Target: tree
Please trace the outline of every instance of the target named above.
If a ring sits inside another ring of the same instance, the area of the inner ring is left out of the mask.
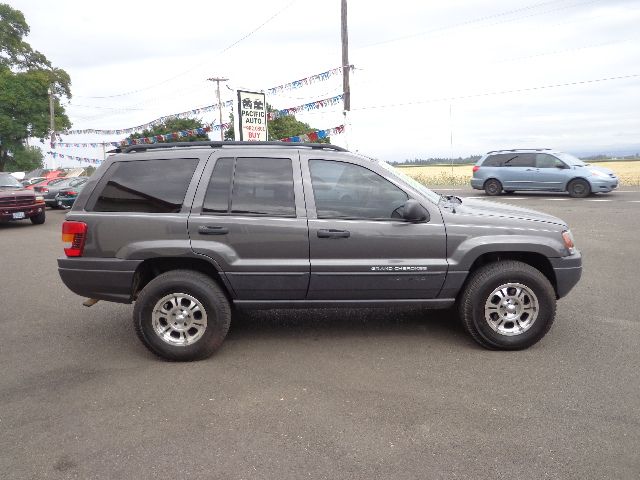
[[[13,156],[7,162],[5,166],[8,171],[30,171],[39,168],[43,168],[43,155],[41,149],[37,147],[25,147],[13,152]]]
[[[181,131],[192,130],[199,128],[203,128],[203,124],[201,120],[197,119],[184,119],[175,118],[166,120],[162,123],[155,126],[140,133],[134,133],[128,137],[129,140],[150,137],[160,135],[164,135]],[[178,142],[205,141],[209,140],[208,134],[204,133],[186,137],[182,137],[175,139],[167,139],[166,142]]]
[[[292,115],[287,116],[282,116],[268,122],[268,140],[275,141],[294,136],[298,136],[319,130],[312,127],[308,124],[298,120]],[[225,140],[234,140],[234,117],[232,113],[230,116],[230,128],[226,130],[224,136]],[[316,143],[330,143],[330,137],[323,139],[318,139]],[[276,111],[267,103],[267,109],[270,114]]]
[[[65,129],[72,126],[59,101],[59,97],[71,98],[70,87],[70,77],[64,70],[53,67],[47,58],[41,53],[32,49],[24,38],[30,31],[22,13],[6,4],[0,3],[0,171],[4,170],[8,161],[24,148],[25,141],[30,137],[44,138],[49,132],[49,104],[48,89],[52,88],[54,95],[54,124],[57,131]]]

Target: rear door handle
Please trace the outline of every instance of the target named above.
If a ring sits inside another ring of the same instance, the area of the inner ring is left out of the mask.
[[[319,229],[317,232],[317,236],[320,238],[346,238],[350,237],[350,232],[345,230],[327,229]]]
[[[203,235],[223,235],[228,233],[228,229],[227,227],[219,226],[213,226],[203,225],[198,227],[198,233],[199,233]]]
[[[535,168],[527,168],[526,171],[539,171],[539,169]]]

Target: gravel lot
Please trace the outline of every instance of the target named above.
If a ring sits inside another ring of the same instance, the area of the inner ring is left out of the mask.
[[[0,325],[3,334],[0,356],[0,479],[74,478],[85,479],[299,479],[303,478],[350,479],[631,479],[640,477],[640,316],[637,302],[640,261],[640,188],[627,188],[611,194],[578,201],[563,195],[511,195],[496,200],[542,210],[568,220],[584,257],[584,278],[567,298],[560,301],[555,326],[542,342],[523,352],[490,352],[477,347],[461,329],[451,314],[413,309],[377,309],[313,311],[262,311],[237,314],[224,347],[212,359],[192,364],[171,364],[153,357],[136,339],[131,322],[132,306],[101,302],[89,309],[59,281],[55,259],[61,254],[60,228],[65,212],[49,211],[46,225],[33,226],[28,222],[0,225]],[[462,189],[442,193],[482,197],[483,193]]]

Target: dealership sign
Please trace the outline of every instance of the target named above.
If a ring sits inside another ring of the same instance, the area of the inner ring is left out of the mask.
[[[239,130],[239,140],[248,141],[267,141],[267,110],[265,94],[238,90],[238,94]]]

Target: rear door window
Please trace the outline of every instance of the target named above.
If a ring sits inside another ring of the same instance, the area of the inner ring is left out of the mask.
[[[157,213],[176,213],[180,212],[189,185],[198,163],[198,159],[189,158],[185,159],[149,160],[139,160],[114,163],[107,172],[108,179],[98,196],[91,210],[99,212],[134,212]]]
[[[222,158],[217,160],[205,196],[202,214],[232,214],[266,216],[283,216],[292,217],[296,214],[295,205],[292,160],[288,158],[271,158],[250,157],[246,158]]]
[[[535,154],[531,153],[515,153],[507,155],[507,159],[503,163],[505,167],[535,167]]]

